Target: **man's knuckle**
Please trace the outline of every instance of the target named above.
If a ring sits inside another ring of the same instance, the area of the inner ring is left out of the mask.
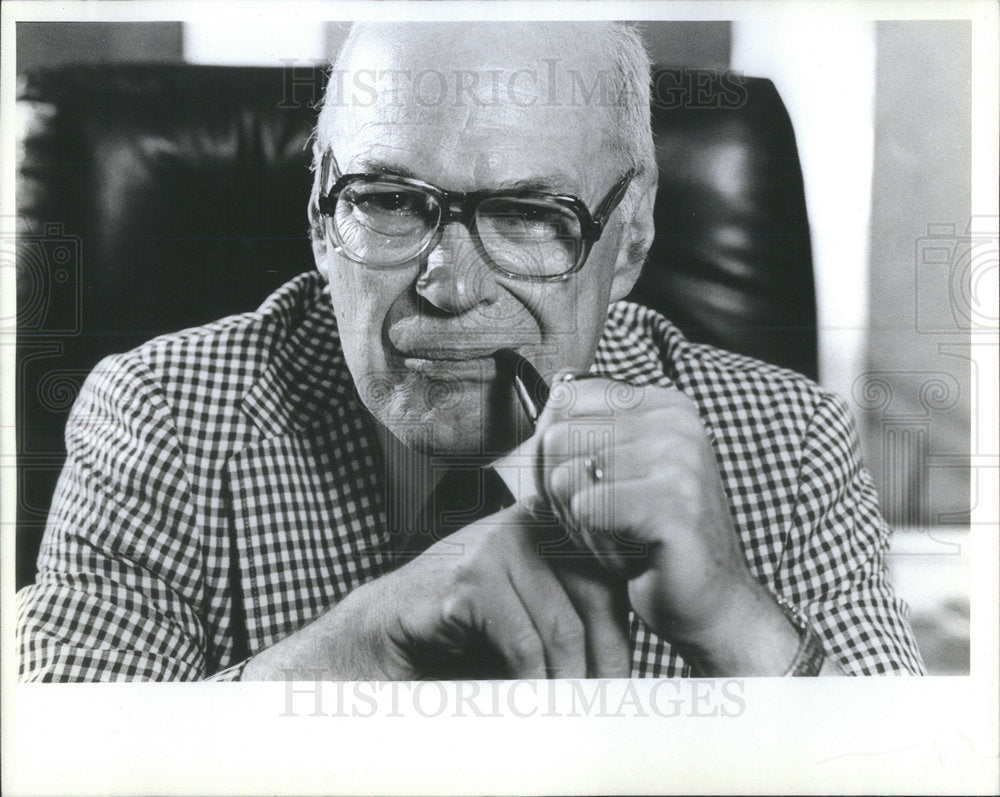
[[[570,482],[569,470],[564,467],[557,467],[552,470],[549,475],[549,487],[550,491],[553,495],[560,496],[565,495],[569,488]]]
[[[469,593],[475,593],[486,579],[483,563],[478,556],[464,556],[453,566],[451,578],[451,592],[459,596],[463,596]]]
[[[466,601],[464,595],[459,591],[447,593],[441,601],[439,609],[440,619],[443,626],[450,627],[460,625],[465,618],[466,612]]]
[[[554,615],[550,620],[549,625],[548,637],[552,645],[563,651],[573,651],[583,646],[586,632],[582,620],[574,614],[559,613]]]
[[[535,633],[526,633],[511,640],[508,647],[510,657],[520,671],[526,671],[544,665],[544,651],[540,640]]]

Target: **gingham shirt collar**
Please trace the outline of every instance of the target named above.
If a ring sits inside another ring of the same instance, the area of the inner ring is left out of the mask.
[[[251,385],[242,398],[241,406],[247,417],[266,433],[275,435],[304,430],[315,423],[329,420],[338,402],[348,401],[356,389],[345,362],[339,342],[336,320],[327,290],[323,288],[313,307],[306,305],[286,311],[275,312],[279,307],[282,311],[287,301],[283,290],[271,296],[258,311],[267,319],[266,326],[261,332],[261,343],[272,341],[273,350],[267,360],[268,366]],[[300,302],[313,298],[300,291],[297,298]]]

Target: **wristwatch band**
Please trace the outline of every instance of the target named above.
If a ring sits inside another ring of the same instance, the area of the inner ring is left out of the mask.
[[[807,676],[817,676],[822,668],[826,655],[822,642],[806,616],[786,599],[779,595],[775,595],[776,601],[783,612],[799,633],[800,641],[796,654],[788,670],[784,673],[784,677]]]

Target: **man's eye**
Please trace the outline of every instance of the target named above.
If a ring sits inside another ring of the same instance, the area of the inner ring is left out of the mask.
[[[540,237],[549,238],[564,235],[571,221],[564,212],[536,204],[528,203],[513,203],[505,206],[493,206],[490,210],[488,226],[496,232],[511,237]]]
[[[526,221],[551,221],[553,216],[555,215],[551,209],[543,208],[537,206],[530,205],[526,206],[522,206],[521,214]]]
[[[530,206],[510,206],[493,210],[492,217],[498,225],[510,227],[524,227],[546,223],[548,214],[541,209]]]
[[[362,198],[359,204],[369,210],[383,212],[413,212],[417,210],[417,200],[413,195],[406,192],[392,192],[386,191],[368,194]]]

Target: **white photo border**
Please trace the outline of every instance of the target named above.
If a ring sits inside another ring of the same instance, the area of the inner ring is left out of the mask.
[[[570,711],[581,702],[573,683],[518,682],[483,686],[478,716],[468,701],[459,715],[462,685],[425,687],[421,697],[386,684],[370,690],[348,683],[346,703],[330,684],[317,717],[308,682],[290,700],[287,684],[17,685],[13,643],[14,525],[16,486],[9,477],[14,453],[13,340],[0,337],[0,439],[4,479],[2,487],[3,783],[5,794],[544,793],[732,792],[737,793],[991,793],[998,789],[998,516],[997,491],[981,494],[973,512],[971,545],[972,609],[971,673],[968,677],[879,679],[736,679],[708,682],[673,696],[655,682],[612,682],[606,691],[615,711]],[[4,2],[3,6],[0,162],[0,234],[12,233],[14,172],[15,21],[225,20],[233,15],[279,14],[311,23],[337,18],[462,19],[735,19],[797,14],[814,21],[828,14],[869,19],[968,19],[973,21],[973,215],[997,218],[997,6],[995,2],[729,2],[701,3],[447,2]],[[988,338],[972,347],[981,387],[975,402],[975,451],[990,452],[976,466],[997,473],[997,340]],[[15,317],[13,268],[0,273],[1,317]],[[435,716],[438,694],[446,707]]]

